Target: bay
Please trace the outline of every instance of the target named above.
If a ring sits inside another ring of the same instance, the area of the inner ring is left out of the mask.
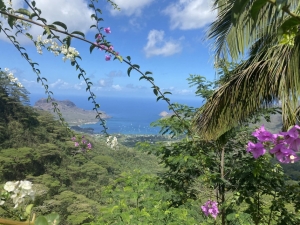
[[[163,101],[156,101],[155,97],[151,98],[151,97],[144,98],[140,97],[104,97],[96,99],[100,106],[100,110],[111,116],[111,118],[106,120],[109,134],[123,134],[146,135],[158,135],[160,128],[156,127],[151,127],[150,123],[162,118],[159,114],[163,111],[169,112],[167,103]],[[93,104],[86,99],[88,97],[71,95],[60,95],[53,97],[58,100],[69,100],[75,103],[77,107],[87,110],[92,110]],[[192,98],[183,98],[172,101],[190,106],[199,107],[202,103],[202,99]],[[79,127],[86,128],[93,128],[95,133],[101,133],[103,129],[99,122],[95,124],[83,124]],[[32,105],[41,98],[45,98],[45,96],[39,95],[30,95]]]

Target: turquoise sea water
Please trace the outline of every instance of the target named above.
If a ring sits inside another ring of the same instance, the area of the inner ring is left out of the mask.
[[[107,126],[109,128],[108,133],[113,134],[119,133],[122,134],[148,134],[154,135],[159,133],[159,128],[150,127],[150,123],[155,121],[162,117],[158,115],[163,111],[168,111],[168,107],[167,103],[162,101],[156,102],[155,97],[151,98],[137,98],[115,97],[104,97],[96,100],[100,105],[100,109],[112,117],[112,118],[106,120]],[[92,103],[87,101],[87,97],[69,96],[58,96],[54,98],[61,100],[70,100],[76,104],[76,106],[82,108],[86,110],[92,110],[93,106]],[[194,99],[185,99],[175,100],[172,102],[177,102],[182,104],[186,104],[194,107],[198,107],[202,104],[202,100],[193,98]],[[91,124],[81,125],[82,128],[87,128],[89,127],[94,129],[94,133],[100,133],[103,129],[98,122],[97,124]],[[36,101],[44,96],[31,95],[31,104],[33,106]]]

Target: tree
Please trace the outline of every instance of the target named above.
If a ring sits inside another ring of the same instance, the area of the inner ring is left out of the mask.
[[[300,17],[298,12],[299,6],[299,1],[292,0],[286,1],[260,0],[235,0],[231,1],[215,0],[215,6],[218,10],[218,16],[215,22],[213,22],[208,33],[208,39],[215,39],[214,46],[217,69],[225,61],[232,60],[240,64],[230,71],[231,75],[228,81],[215,91],[211,98],[207,102],[198,112],[194,120],[194,125],[197,131],[204,137],[208,139],[212,139],[216,138],[233,127],[243,122],[254,113],[263,108],[267,108],[276,104],[280,104],[282,109],[282,117],[285,130],[291,125],[297,123],[298,104],[298,100],[300,92],[300,83],[299,74],[300,70],[299,55],[300,40],[299,33]]]

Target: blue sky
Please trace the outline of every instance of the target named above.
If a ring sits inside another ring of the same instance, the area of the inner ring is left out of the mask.
[[[98,0],[98,6],[103,11],[101,26],[111,28],[111,34],[106,35],[107,40],[113,44],[115,50],[125,57],[130,55],[133,63],[140,65],[142,71],[151,71],[157,86],[166,91],[172,91],[174,98],[193,98],[195,89],[189,87],[187,80],[190,74],[198,74],[206,77],[210,80],[215,79],[215,72],[213,68],[213,56],[210,50],[210,42],[204,41],[206,28],[215,18],[216,12],[211,11],[211,0],[115,0],[121,9],[120,11],[114,10],[106,0]],[[154,96],[150,84],[143,80],[139,81],[139,76],[136,72],[132,72],[131,77],[127,76],[128,65],[117,61],[105,61],[105,52],[95,49],[91,55],[89,51],[89,45],[79,41],[73,40],[71,46],[76,48],[83,60],[80,64],[85,70],[88,76],[94,84],[92,90],[98,96],[123,96],[133,97]],[[38,54],[35,46],[23,36],[19,34],[18,39],[26,49],[31,59],[39,64],[42,76],[48,79],[49,89],[55,93],[54,97],[58,95],[76,95],[87,96],[83,82],[77,78],[78,72],[70,65],[70,61],[63,62],[62,55],[55,56],[44,49],[42,55]],[[37,7],[42,9],[42,13],[49,23],[56,21],[62,21],[67,25],[69,31],[79,30],[85,33],[87,38],[93,42],[96,30],[88,29],[94,22],[90,19],[91,11],[87,6],[87,0],[36,0]],[[44,95],[44,90],[36,81],[36,76],[26,61],[20,56],[18,52],[6,39],[4,35],[0,33],[0,68],[9,68],[20,81],[31,93]],[[28,30],[35,39],[43,31],[39,28],[34,27]],[[22,7],[23,0],[12,0],[14,9]]]

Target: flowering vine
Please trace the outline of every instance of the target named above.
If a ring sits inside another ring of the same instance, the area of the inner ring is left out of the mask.
[[[277,134],[273,134],[265,129],[264,124],[260,128],[255,130],[252,134],[258,141],[257,143],[249,142],[247,146],[247,151],[252,153],[255,159],[263,155],[269,150],[269,153],[275,155],[278,161],[282,163],[293,163],[299,160],[299,158],[296,153],[300,150],[300,136],[299,138],[300,130],[300,126],[296,125],[292,127],[286,132],[280,132]]]

